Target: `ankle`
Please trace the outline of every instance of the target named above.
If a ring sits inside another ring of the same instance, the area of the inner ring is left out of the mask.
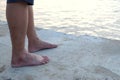
[[[22,59],[26,56],[27,53],[28,55],[28,51],[24,50],[20,51],[13,51],[12,54],[12,61],[16,61],[16,62]]]
[[[33,37],[29,38],[28,37],[28,42],[34,42],[39,40],[40,39],[36,36]]]
[[[13,56],[14,55],[18,55],[23,53],[27,53],[28,52],[25,48],[19,49],[17,49],[13,48],[12,51]]]

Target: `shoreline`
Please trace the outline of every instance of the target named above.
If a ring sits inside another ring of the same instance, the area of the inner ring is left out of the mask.
[[[35,53],[35,54],[48,56],[50,58],[50,62],[48,64],[41,66],[28,67],[16,68],[11,68],[11,43],[9,31],[7,23],[5,17],[5,8],[6,4],[5,0],[1,0],[0,5],[0,80],[120,80],[120,14],[120,6],[119,8],[120,1],[118,0],[86,0],[82,1],[82,0],[71,1],[57,0],[59,1],[53,0],[50,1],[46,0],[41,1],[39,0],[34,0],[36,1],[34,7],[36,30],[39,38],[40,38],[45,41],[52,43],[59,44],[58,48],[47,50],[43,50]],[[27,37],[25,47],[27,48]],[[74,2],[75,6],[72,6]]]

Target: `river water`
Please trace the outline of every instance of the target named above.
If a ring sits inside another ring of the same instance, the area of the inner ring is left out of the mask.
[[[118,0],[80,0],[35,0],[34,10],[35,26],[41,28],[47,29],[51,29],[58,32],[61,32],[74,35],[77,36],[83,35],[87,35],[101,37],[120,40],[120,1]],[[5,0],[0,0],[0,24],[5,24],[7,23],[5,17],[5,8],[6,4]]]

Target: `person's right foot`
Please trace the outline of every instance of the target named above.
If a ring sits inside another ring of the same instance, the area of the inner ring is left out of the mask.
[[[42,56],[30,53],[25,53],[25,54],[21,56],[23,57],[18,57],[14,56],[13,55],[11,64],[13,68],[15,67],[19,67],[30,66],[34,66],[41,65],[45,64],[49,62],[49,60],[47,56]]]

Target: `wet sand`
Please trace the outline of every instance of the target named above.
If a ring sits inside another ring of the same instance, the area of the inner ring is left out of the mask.
[[[4,35],[8,34],[9,30],[8,31],[8,26],[4,25],[0,25],[0,38],[2,36],[6,36]]]
[[[0,80],[119,80],[120,78],[120,64],[119,66],[120,60],[120,41],[118,40],[105,39],[105,38],[90,36],[86,35],[82,36],[76,36],[58,32],[56,32],[52,30],[40,29],[36,29],[38,36],[44,40],[49,42],[58,44],[59,46],[58,48],[49,50],[44,50],[34,53],[40,55],[44,55],[49,56],[50,60],[51,61],[47,64],[42,66],[30,67],[15,68],[11,68],[10,64],[11,56],[11,45],[10,41],[9,34],[5,35],[0,37],[0,62]]]

